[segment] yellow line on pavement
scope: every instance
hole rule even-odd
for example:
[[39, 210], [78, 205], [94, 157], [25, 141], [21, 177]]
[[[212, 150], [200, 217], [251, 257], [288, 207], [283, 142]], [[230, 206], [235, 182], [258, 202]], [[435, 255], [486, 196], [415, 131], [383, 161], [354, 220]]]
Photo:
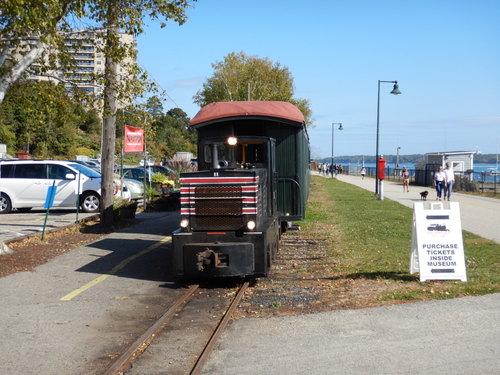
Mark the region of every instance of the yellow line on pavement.
[[109, 271], [105, 274], [98, 277], [79, 288], [71, 292], [60, 299], [62, 301], [69, 301], [83, 292], [88, 289], [96, 285], [105, 280], [109, 277], [115, 274], [122, 269], [132, 261], [151, 251], [164, 244], [171, 242], [171, 236], [167, 236], [162, 239], [158, 242], [151, 245], [145, 249], [136, 254], [127, 258], [114, 267]]

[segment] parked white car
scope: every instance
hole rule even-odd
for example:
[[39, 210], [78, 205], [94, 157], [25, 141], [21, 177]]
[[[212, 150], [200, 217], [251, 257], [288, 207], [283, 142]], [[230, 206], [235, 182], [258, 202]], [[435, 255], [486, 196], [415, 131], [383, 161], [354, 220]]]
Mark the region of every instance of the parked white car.
[[[95, 171], [79, 163], [67, 161], [45, 160], [14, 160], [10, 161], [0, 161], [0, 214], [9, 212], [13, 209], [20, 211], [27, 211], [34, 207], [44, 207], [48, 191], [51, 186], [56, 186], [56, 193], [54, 197], [53, 207], [76, 207], [77, 195], [79, 196], [78, 202], [83, 212], [99, 212], [101, 199], [101, 175]], [[114, 179], [114, 194], [125, 199], [130, 199], [130, 193], [126, 187], [120, 190], [120, 180]]]

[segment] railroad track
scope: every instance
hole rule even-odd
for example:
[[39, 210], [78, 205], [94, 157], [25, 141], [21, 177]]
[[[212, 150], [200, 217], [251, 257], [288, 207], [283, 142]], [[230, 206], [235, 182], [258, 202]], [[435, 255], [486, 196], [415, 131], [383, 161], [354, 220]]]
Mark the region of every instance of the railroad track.
[[[177, 299], [166, 312], [117, 359], [111, 365], [103, 375], [117, 375], [127, 373], [131, 368], [135, 362], [161, 332], [167, 328], [174, 318], [180, 316], [189, 302], [196, 298], [195, 292], [201, 290], [199, 285], [191, 285], [184, 294]], [[208, 341], [202, 344], [203, 349], [196, 355], [196, 359], [189, 369], [182, 372], [194, 375], [200, 374], [203, 367], [216, 344], [220, 336], [230, 320], [232, 314], [238, 305], [250, 283], [246, 280], [238, 289], [234, 295], [228, 307], [222, 311], [220, 318], [215, 328], [210, 334]], [[200, 312], [214, 314], [209, 308], [209, 311]], [[204, 334], [203, 337], [208, 337]]]

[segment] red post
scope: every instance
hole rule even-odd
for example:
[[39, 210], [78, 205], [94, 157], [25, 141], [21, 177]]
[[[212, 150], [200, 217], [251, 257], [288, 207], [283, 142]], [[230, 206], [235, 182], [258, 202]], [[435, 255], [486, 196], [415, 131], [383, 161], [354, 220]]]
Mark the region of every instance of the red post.
[[384, 158], [380, 157], [377, 161], [378, 175], [379, 180], [384, 180], [385, 175], [385, 171], [386, 161]]

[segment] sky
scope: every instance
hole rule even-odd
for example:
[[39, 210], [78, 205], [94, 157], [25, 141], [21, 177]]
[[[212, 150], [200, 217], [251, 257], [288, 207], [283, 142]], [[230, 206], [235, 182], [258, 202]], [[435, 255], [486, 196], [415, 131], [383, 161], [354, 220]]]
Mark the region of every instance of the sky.
[[[149, 22], [145, 34], [138, 37], [139, 63], [168, 95], [164, 103], [165, 110], [180, 106], [192, 119], [200, 109], [193, 101], [193, 97], [207, 79], [213, 75], [213, 64], [221, 61], [231, 52], [243, 52], [247, 55], [268, 59], [288, 68], [294, 80], [295, 98], [309, 99], [313, 119], [309, 132], [313, 159], [328, 157], [335, 155], [376, 155], [378, 81], [398, 81], [401, 95], [390, 95], [393, 84], [380, 82], [379, 139], [380, 154], [396, 155], [398, 146], [400, 155], [450, 151], [478, 151], [482, 153], [500, 153], [500, 1], [496, 0], [273, 0], [199, 0], [187, 12], [189, 18], [183, 26], [171, 23], [161, 30], [158, 23]], [[338, 130], [334, 123], [342, 123], [343, 131]]]

